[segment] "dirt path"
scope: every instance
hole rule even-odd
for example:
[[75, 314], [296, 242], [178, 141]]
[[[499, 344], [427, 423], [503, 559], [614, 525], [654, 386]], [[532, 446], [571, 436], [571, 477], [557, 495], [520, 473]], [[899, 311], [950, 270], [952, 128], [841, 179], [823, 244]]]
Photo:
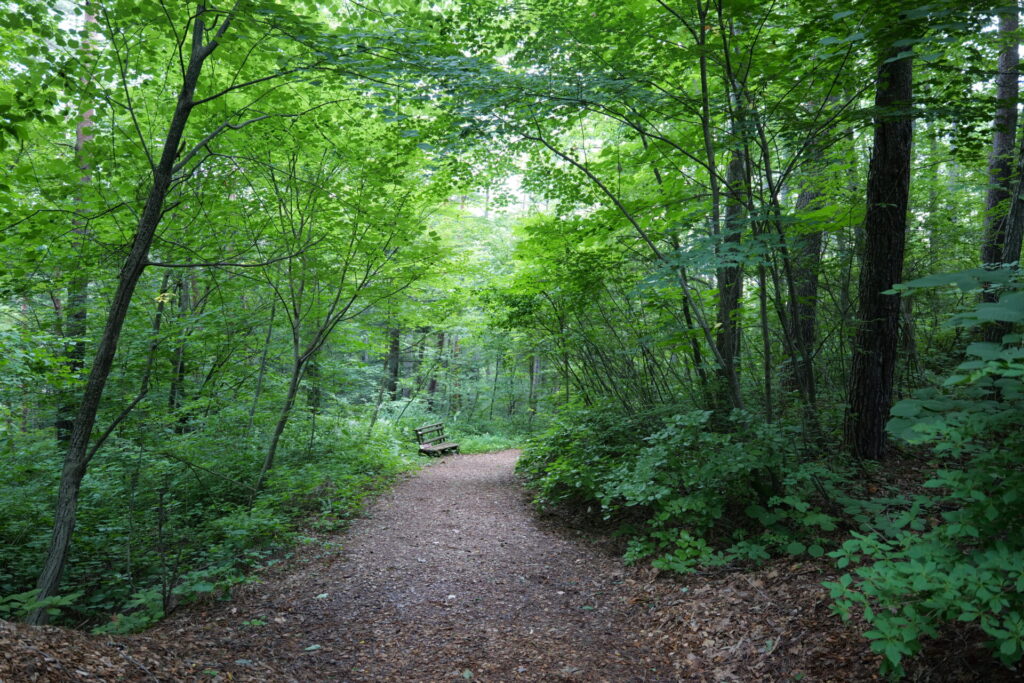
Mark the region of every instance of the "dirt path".
[[[446, 457], [385, 495], [340, 539], [344, 551], [332, 559], [309, 562], [299, 570], [245, 591], [226, 613], [212, 614], [202, 627], [213, 644], [235, 654], [234, 675], [266, 665], [299, 680], [441, 681], [446, 680], [548, 680], [622, 681], [671, 680], [665, 655], [644, 650], [630, 634], [642, 609], [630, 600], [620, 561], [588, 545], [540, 527], [512, 473], [518, 452], [507, 452]], [[197, 640], [195, 615], [160, 626], [159, 631], [177, 630], [183, 639]]]
[[[756, 570], [706, 572], [673, 580], [658, 579], [650, 568], [624, 569], [620, 560], [569, 534], [546, 529], [526, 502], [513, 473], [516, 451], [446, 458], [405, 481], [377, 501], [348, 532], [304, 546], [292, 560], [265, 574], [263, 582], [237, 588], [231, 601], [191, 606], [142, 635], [108, 637], [49, 627], [37, 628], [0, 621], [0, 683], [31, 681], [465, 681], [625, 681], [762, 683], [796, 680], [837, 683], [877, 680], [878, 658], [859, 634], [864, 624], [843, 624], [832, 615], [823, 579], [836, 579], [835, 570], [826, 563], [779, 558]], [[983, 647], [946, 641], [930, 648], [911, 678], [924, 682], [1021, 680], [1005, 669], [995, 670]]]

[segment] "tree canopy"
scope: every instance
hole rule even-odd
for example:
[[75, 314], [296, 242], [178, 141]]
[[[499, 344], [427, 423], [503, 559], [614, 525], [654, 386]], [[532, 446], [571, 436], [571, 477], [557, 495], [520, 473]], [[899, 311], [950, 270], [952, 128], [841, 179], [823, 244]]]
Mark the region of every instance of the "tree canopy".
[[859, 610], [887, 670], [896, 674], [945, 623], [974, 623], [1006, 666], [1024, 657], [1021, 435], [1021, 254], [1024, 134], [1019, 134], [1019, 26], [1016, 2], [749, 0], [467, 0], [456, 3], [237, 0], [224, 5], [198, 0], [36, 0], [0, 6], [0, 259], [0, 615], [126, 631], [145, 627], [188, 600], [234, 583], [270, 557], [302, 518], [338, 526], [391, 477], [417, 465], [412, 427], [443, 420], [465, 451], [526, 444], [520, 466], [541, 505], [585, 508], [624, 528], [628, 560], [683, 573], [708, 565], [750, 566], [778, 556], [829, 557], [849, 572], [831, 587], [838, 619]]

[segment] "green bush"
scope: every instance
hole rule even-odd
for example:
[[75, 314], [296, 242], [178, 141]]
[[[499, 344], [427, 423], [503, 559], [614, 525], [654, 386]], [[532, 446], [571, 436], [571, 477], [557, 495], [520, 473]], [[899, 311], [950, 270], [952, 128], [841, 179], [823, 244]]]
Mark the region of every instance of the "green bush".
[[[169, 424], [166, 429], [132, 430], [111, 438], [92, 464], [81, 491], [75, 539], [59, 597], [46, 604], [62, 613], [57, 623], [98, 624], [106, 633], [139, 630], [158, 620], [175, 605], [221, 593], [294, 541], [296, 527], [309, 523], [323, 529], [339, 528], [361, 510], [367, 498], [420, 461], [401, 455], [400, 437], [389, 423], [381, 423], [370, 437], [359, 420], [323, 414], [315, 423], [300, 411], [282, 440], [278, 461], [261, 493], [254, 497], [251, 485], [262, 459], [261, 439], [245, 439], [246, 411], [231, 409], [207, 416], [205, 428], [179, 433]], [[61, 458], [53, 440], [35, 432], [0, 441], [0, 497], [5, 513], [0, 519], [0, 616], [19, 617], [32, 606], [34, 582], [46, 549]]]
[[[918, 497], [907, 511], [889, 524], [857, 534], [833, 555], [841, 566], [855, 569], [829, 585], [837, 612], [845, 619], [858, 608], [872, 627], [866, 633], [875, 651], [884, 654], [884, 669], [897, 676], [903, 673], [903, 660], [919, 651], [923, 639], [936, 637], [943, 623], [971, 622], [987, 635], [994, 656], [1007, 665], [1020, 661], [1024, 652], [1024, 426], [1024, 349], [1019, 335], [1006, 335], [1002, 344], [974, 343], [967, 347], [967, 358], [942, 387], [923, 390], [893, 407], [889, 429], [893, 436], [912, 444], [927, 445], [935, 459], [935, 471], [925, 485], [931, 494]], [[1024, 291], [1004, 274], [985, 271], [970, 271], [920, 280], [911, 286], [931, 286], [954, 280], [968, 290], [971, 284], [1002, 278], [1004, 293], [998, 304], [983, 304], [956, 317], [954, 324], [968, 325], [996, 321], [1018, 324], [1024, 322]]]
[[629, 541], [626, 558], [631, 563], [651, 556], [656, 567], [684, 573], [704, 564], [746, 560], [761, 561], [777, 553], [824, 555], [827, 535], [837, 529], [837, 520], [817, 504], [837, 496], [844, 476], [816, 462], [804, 460], [798, 449], [801, 442], [797, 426], [763, 423], [738, 410], [723, 422], [724, 431], [710, 429], [710, 411], [660, 411], [627, 417], [602, 408], [565, 413], [555, 428], [533, 443], [518, 468], [529, 480], [539, 505], [569, 504], [597, 508], [606, 519], [620, 518]]

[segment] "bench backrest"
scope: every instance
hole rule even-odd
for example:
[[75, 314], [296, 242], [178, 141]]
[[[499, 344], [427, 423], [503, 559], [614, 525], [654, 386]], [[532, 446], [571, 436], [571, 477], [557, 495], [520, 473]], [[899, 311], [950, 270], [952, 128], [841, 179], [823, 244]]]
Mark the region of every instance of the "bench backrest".
[[444, 433], [444, 423], [437, 423], [416, 428], [414, 429], [419, 443], [424, 444], [445, 441], [447, 438]]

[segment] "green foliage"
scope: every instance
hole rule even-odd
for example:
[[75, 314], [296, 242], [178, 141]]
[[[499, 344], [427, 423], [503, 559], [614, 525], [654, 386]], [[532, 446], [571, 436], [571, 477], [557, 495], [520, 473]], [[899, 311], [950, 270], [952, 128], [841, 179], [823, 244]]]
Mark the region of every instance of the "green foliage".
[[[131, 632], [147, 627], [178, 605], [222, 595], [295, 542], [295, 529], [307, 525], [326, 530], [340, 529], [359, 513], [367, 498], [417, 463], [401, 455], [398, 435], [386, 424], [370, 439], [360, 438], [362, 424], [349, 418], [321, 416], [313, 453], [309, 452], [309, 421], [300, 420], [284, 441], [281, 461], [270, 477], [265, 491], [251, 501], [253, 492], [238, 481], [258, 460], [258, 451], [228, 447], [217, 430], [163, 436], [165, 456], [118, 438], [84, 483], [74, 557], [64, 582], [66, 595], [45, 602], [66, 621], [99, 623], [101, 632]], [[32, 585], [46, 541], [60, 460], [50, 441], [31, 434], [13, 440], [14, 449], [0, 451], [0, 496], [5, 512], [0, 524], [0, 606], [0, 616], [16, 618], [34, 609]], [[223, 428], [236, 416], [226, 410]]]
[[631, 563], [651, 556], [656, 567], [684, 573], [703, 565], [740, 561], [762, 561], [775, 554], [822, 556], [838, 521], [820, 507], [838, 493], [843, 477], [821, 464], [802, 460], [797, 428], [765, 424], [742, 412], [733, 413], [722, 430], [710, 428], [711, 411], [657, 411], [628, 417], [604, 407], [563, 413], [557, 425], [532, 443], [518, 469], [526, 475], [540, 505], [568, 504], [597, 509], [605, 519], [619, 520], [629, 540], [626, 558]]
[[[928, 446], [936, 468], [924, 486], [930, 493], [918, 497], [894, 523], [855, 535], [833, 554], [840, 566], [855, 569], [829, 585], [837, 613], [847, 619], [853, 609], [860, 609], [872, 628], [866, 633], [875, 651], [884, 654], [886, 670], [901, 675], [904, 660], [918, 652], [924, 638], [934, 638], [947, 622], [970, 622], [987, 635], [993, 654], [1007, 666], [1024, 658], [1024, 470], [1024, 432], [1020, 417], [1024, 412], [1024, 352], [1019, 335], [1006, 335], [1001, 343], [971, 343], [966, 350], [967, 357], [941, 387], [924, 389], [893, 407], [889, 428], [892, 435], [911, 444]], [[998, 304], [982, 303], [955, 318], [955, 323], [1024, 320], [1018, 282], [994, 272], [1004, 292]], [[910, 286], [925, 287], [964, 281], [984, 273], [976, 271], [924, 279]]]
[[61, 608], [73, 605], [82, 595], [82, 590], [65, 595], [51, 596], [41, 600], [36, 599], [38, 592], [35, 588], [24, 592], [0, 597], [0, 618], [11, 620], [22, 618], [35, 609], [43, 607], [50, 616], [59, 616], [62, 612]]
[[485, 453], [515, 448], [522, 443], [524, 437], [514, 434], [496, 434], [488, 432], [475, 434], [464, 432], [458, 429], [452, 429], [449, 434], [453, 440], [460, 444], [460, 453]]

